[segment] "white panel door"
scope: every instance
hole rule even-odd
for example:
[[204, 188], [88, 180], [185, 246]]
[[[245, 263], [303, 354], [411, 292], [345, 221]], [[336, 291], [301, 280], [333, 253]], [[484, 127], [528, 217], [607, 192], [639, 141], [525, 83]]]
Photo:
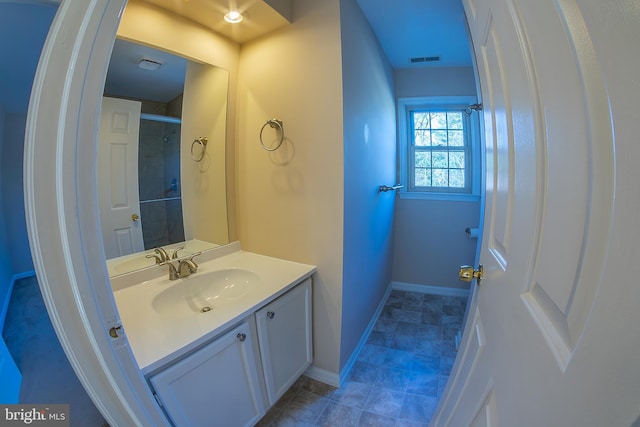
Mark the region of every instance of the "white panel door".
[[[637, 52], [640, 24], [608, 48], [605, 41], [628, 19], [622, 11], [634, 9], [631, 1], [615, 1], [617, 7], [604, 7], [601, 2], [565, 0], [463, 0], [475, 51], [483, 99], [486, 158], [486, 208], [480, 261], [486, 271], [465, 329], [464, 340], [449, 383], [432, 424], [436, 426], [630, 426], [640, 412], [640, 315], [637, 285], [638, 265], [638, 168], [624, 159], [640, 158], [636, 118], [634, 132], [623, 132], [628, 109], [619, 109], [616, 122], [613, 106], [623, 104], [624, 90], [616, 100], [611, 89], [623, 84], [620, 78], [607, 78], [602, 68], [613, 51]], [[620, 176], [635, 182], [633, 186], [620, 185]], [[640, 67], [638, 53], [630, 62]], [[620, 133], [611, 127], [618, 122]], [[601, 28], [610, 24], [609, 33]]]
[[105, 97], [102, 102], [101, 119], [99, 134], [98, 172], [99, 202], [103, 240], [107, 259], [126, 255], [144, 250], [139, 204], [138, 171], [138, 151], [141, 102]]

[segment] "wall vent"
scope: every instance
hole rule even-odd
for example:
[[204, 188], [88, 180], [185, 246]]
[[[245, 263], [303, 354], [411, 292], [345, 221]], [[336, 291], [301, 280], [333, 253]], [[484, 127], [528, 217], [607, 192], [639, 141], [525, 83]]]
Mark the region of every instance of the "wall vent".
[[427, 57], [414, 57], [410, 58], [410, 62], [413, 63], [431, 62], [435, 62], [440, 61], [440, 56], [429, 56]]

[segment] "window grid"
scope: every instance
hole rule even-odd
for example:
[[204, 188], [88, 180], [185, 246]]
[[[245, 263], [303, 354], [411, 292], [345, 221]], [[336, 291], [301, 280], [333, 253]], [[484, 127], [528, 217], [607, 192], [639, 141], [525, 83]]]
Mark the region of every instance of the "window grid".
[[421, 191], [452, 192], [467, 193], [471, 192], [470, 179], [470, 146], [466, 131], [468, 118], [461, 109], [434, 108], [426, 109], [416, 109], [409, 110], [410, 141], [409, 170], [409, 186], [412, 190]]

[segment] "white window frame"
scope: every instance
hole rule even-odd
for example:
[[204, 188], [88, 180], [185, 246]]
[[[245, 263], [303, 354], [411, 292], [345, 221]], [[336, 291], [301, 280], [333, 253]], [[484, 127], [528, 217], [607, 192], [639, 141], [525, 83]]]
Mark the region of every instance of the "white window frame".
[[398, 164], [399, 177], [398, 181], [403, 187], [398, 191], [401, 199], [453, 200], [462, 201], [480, 201], [481, 167], [479, 114], [476, 110], [471, 112], [469, 131], [471, 160], [469, 164], [470, 169], [468, 177], [471, 181], [470, 192], [464, 192], [448, 191], [444, 189], [435, 191], [415, 190], [409, 187], [409, 167], [410, 161], [409, 156], [411, 136], [409, 132], [410, 126], [410, 111], [419, 108], [441, 107], [465, 105], [471, 105], [477, 103], [476, 98], [471, 96], [441, 96], [437, 97], [421, 97], [399, 98], [397, 110], [398, 120]]

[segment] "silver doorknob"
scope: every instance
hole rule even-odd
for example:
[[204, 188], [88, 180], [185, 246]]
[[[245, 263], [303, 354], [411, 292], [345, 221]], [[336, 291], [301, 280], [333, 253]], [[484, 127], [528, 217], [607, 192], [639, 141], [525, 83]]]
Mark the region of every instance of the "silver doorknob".
[[242, 333], [238, 333], [237, 335], [237, 339], [241, 342], [244, 342], [246, 339], [246, 334]]
[[137, 213], [133, 213], [131, 216], [131, 219], [136, 222], [140, 220], [140, 218], [138, 214]]
[[268, 313], [267, 311], [267, 316], [269, 319], [273, 319], [275, 315], [275, 312], [271, 311], [269, 311]]
[[472, 266], [464, 265], [459, 268], [459, 279], [466, 282], [470, 282], [476, 278], [478, 286], [479, 285], [483, 277], [484, 272], [483, 267], [481, 264], [476, 271]]

